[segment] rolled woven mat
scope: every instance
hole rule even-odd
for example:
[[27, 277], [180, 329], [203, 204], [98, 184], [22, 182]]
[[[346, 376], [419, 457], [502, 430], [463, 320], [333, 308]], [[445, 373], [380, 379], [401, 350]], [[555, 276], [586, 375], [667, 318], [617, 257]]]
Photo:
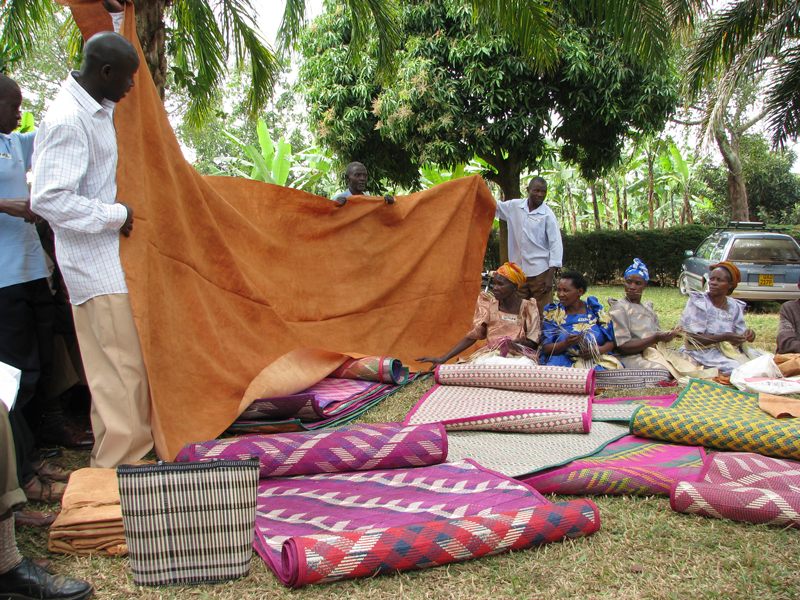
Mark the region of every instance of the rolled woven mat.
[[676, 385], [669, 370], [665, 369], [631, 369], [626, 368], [601, 371], [596, 373], [595, 385], [596, 389], [607, 389], [611, 388], [622, 389], [635, 389], [649, 387], [663, 387]]
[[693, 378], [670, 408], [644, 406], [636, 410], [631, 421], [630, 430], [633, 435], [687, 445], [694, 445], [723, 450], [753, 452], [766, 456], [795, 459], [800, 459], [800, 419], [776, 419], [759, 408], [757, 395], [739, 391], [729, 387]]
[[588, 395], [566, 394], [550, 394], [514, 391], [503, 389], [469, 387], [457, 385], [434, 385], [417, 403], [407, 415], [405, 422], [411, 424], [442, 422], [449, 431], [506, 431], [536, 433], [586, 433], [591, 429], [590, 400]]
[[360, 531], [291, 537], [285, 541], [281, 553], [281, 567], [276, 573], [282, 583], [295, 589], [306, 585], [444, 565], [501, 553], [512, 550], [520, 550], [554, 542], [588, 536], [599, 529], [601, 521], [596, 507], [589, 499], [545, 505], [483, 516], [472, 516], [451, 520], [441, 520], [417, 524]]
[[674, 511], [758, 524], [767, 524], [800, 528], [800, 463], [792, 461], [766, 457], [750, 453], [714, 453], [706, 460], [705, 472], [699, 481], [680, 481], [672, 488], [670, 503]]
[[447, 440], [444, 426], [438, 423], [406, 426], [401, 424], [383, 423], [379, 424], [360, 424], [326, 432], [256, 435], [187, 444], [176, 457], [177, 462], [258, 457], [260, 464], [260, 478], [275, 477], [426, 466], [443, 462], [447, 455]]
[[597, 509], [589, 500], [554, 506], [531, 487], [487, 469], [471, 460], [417, 468], [333, 474], [262, 480], [259, 489], [254, 548], [282, 582], [293, 587], [394, 571], [435, 566], [543, 543], [588, 535], [600, 527]]
[[486, 365], [466, 363], [468, 364], [439, 365], [435, 370], [435, 380], [438, 384], [493, 388], [516, 391], [559, 394], [594, 394], [595, 370], [537, 365]]
[[409, 375], [409, 367], [404, 367], [401, 361], [395, 358], [383, 356], [371, 356], [360, 358], [352, 358], [347, 360], [328, 377], [357, 379], [402, 385], [407, 382]]

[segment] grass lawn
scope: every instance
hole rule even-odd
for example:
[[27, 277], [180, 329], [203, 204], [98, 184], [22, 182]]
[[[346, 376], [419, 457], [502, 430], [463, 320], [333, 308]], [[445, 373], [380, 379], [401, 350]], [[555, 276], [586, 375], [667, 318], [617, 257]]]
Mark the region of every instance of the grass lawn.
[[[56, 572], [82, 577], [94, 583], [98, 598], [184, 599], [197, 598], [240, 600], [255, 598], [427, 599], [432, 598], [494, 599], [509, 598], [735, 598], [788, 599], [800, 597], [800, 547], [796, 530], [742, 524], [673, 513], [666, 498], [596, 497], [603, 525], [598, 533], [587, 538], [435, 569], [320, 586], [291, 591], [281, 586], [259, 558], [254, 557], [250, 575], [242, 580], [214, 586], [156, 588], [139, 588], [132, 583], [126, 559], [76, 557], [47, 554], [45, 532], [24, 528], [17, 533], [23, 552], [29, 556], [50, 558]], [[414, 383], [362, 417], [365, 422], [399, 421], [431, 384], [429, 380]], [[779, 305], [771, 304], [747, 314], [748, 325], [757, 332], [757, 346], [774, 351]], [[648, 289], [646, 297], [655, 303], [664, 328], [676, 325], [685, 302], [675, 289]], [[66, 452], [62, 464], [76, 467], [88, 465], [88, 452]], [[606, 297], [622, 297], [622, 287], [596, 287], [589, 291], [605, 303]], [[663, 387], [643, 393], [664, 393]], [[640, 395], [643, 390], [635, 390], [630, 395]]]

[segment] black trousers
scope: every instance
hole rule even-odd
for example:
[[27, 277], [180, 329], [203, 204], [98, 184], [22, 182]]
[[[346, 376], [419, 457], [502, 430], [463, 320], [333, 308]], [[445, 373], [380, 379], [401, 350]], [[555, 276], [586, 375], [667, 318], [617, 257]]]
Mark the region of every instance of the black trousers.
[[14, 409], [9, 414], [17, 457], [17, 471], [22, 486], [35, 475], [33, 464], [37, 457], [31, 424], [38, 424], [48, 400], [41, 392], [52, 372], [53, 344], [53, 327], [55, 312], [55, 305], [46, 278], [0, 288], [0, 360], [21, 370], [21, 383]]

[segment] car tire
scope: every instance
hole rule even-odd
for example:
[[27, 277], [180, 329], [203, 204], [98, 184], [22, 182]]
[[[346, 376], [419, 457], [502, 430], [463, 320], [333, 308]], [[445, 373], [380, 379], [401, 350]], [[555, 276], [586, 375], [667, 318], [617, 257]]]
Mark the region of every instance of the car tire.
[[684, 296], [688, 296], [691, 290], [690, 285], [689, 287], [688, 279], [685, 272], [679, 276], [678, 283], [678, 288], [680, 293]]

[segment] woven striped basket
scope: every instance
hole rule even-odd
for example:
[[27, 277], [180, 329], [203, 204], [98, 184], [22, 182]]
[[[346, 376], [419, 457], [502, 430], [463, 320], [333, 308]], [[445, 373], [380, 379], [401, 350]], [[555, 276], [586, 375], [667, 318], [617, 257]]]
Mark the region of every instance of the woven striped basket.
[[137, 466], [121, 465], [117, 469], [124, 529], [134, 582], [141, 585], [190, 584], [219, 582], [242, 577], [248, 573], [251, 560], [259, 469], [258, 458], [243, 460], [225, 460], [191, 463], [163, 463]]

